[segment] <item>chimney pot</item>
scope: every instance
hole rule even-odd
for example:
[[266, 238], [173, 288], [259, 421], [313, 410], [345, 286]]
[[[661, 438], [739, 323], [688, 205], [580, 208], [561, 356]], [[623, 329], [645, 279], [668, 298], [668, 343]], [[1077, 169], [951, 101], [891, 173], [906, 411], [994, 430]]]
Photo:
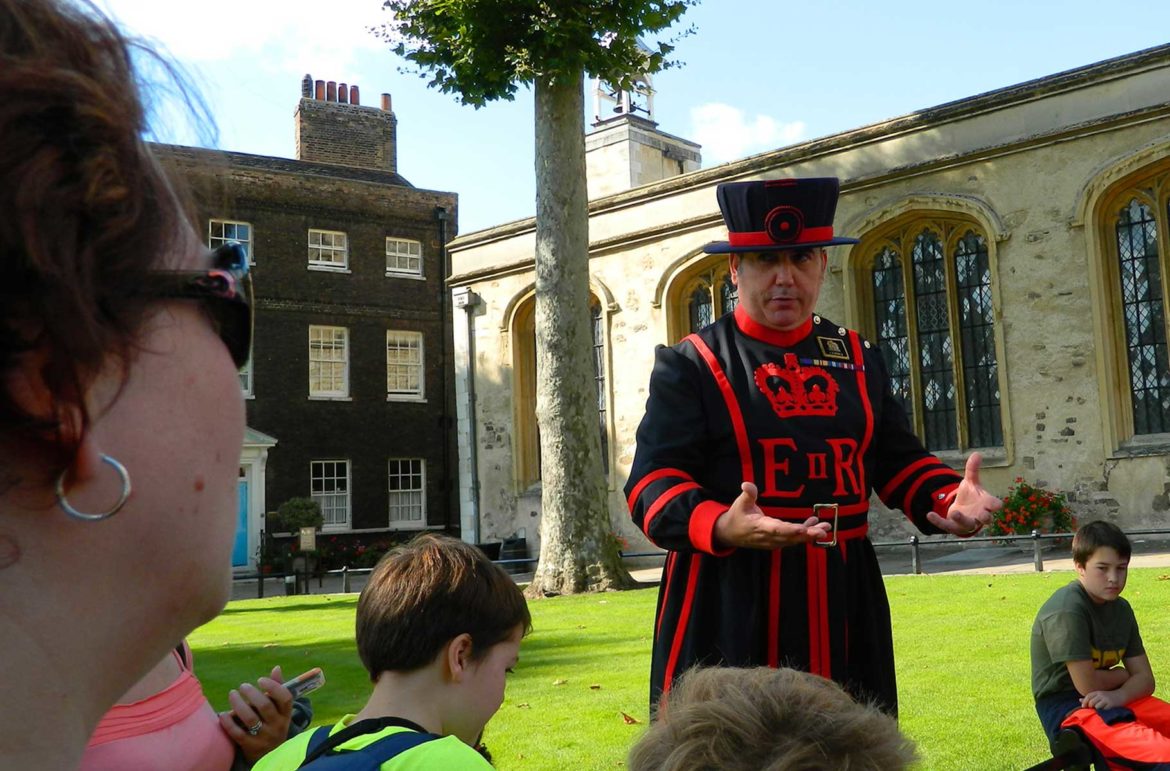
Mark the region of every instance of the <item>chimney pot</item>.
[[384, 92], [381, 97], [382, 106], [382, 110], [388, 112], [392, 112], [392, 108], [391, 95]]
[[305, 74], [301, 83], [301, 95], [305, 98], [312, 98], [313, 82], [310, 74]]
[[359, 89], [357, 85], [352, 85], [350, 88], [350, 103], [354, 105], [360, 105], [359, 93]]
[[338, 87], [338, 102], [342, 104], [348, 104], [348, 86], [344, 83], [340, 83]]
[[325, 82], [322, 80], [315, 80], [315, 100], [325, 100]]
[[327, 81], [326, 88], [326, 101], [333, 103], [337, 101], [337, 96], [336, 81]]

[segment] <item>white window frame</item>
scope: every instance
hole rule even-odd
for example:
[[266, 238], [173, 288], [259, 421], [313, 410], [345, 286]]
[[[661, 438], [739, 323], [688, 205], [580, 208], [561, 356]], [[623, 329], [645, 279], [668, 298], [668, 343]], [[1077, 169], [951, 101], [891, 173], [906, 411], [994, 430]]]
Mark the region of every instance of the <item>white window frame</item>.
[[240, 380], [242, 392], [244, 397], [249, 399], [254, 398], [254, 372], [252, 351], [250, 350], [247, 362], [239, 369], [238, 373]]
[[[386, 355], [387, 401], [425, 401], [425, 341], [422, 332], [398, 330], [386, 330]], [[415, 352], [415, 361], [403, 361], [401, 354], [405, 352]], [[392, 344], [400, 355], [398, 360], [392, 361]], [[412, 388], [410, 380], [417, 381]]]
[[[388, 475], [388, 516], [389, 526], [393, 529], [425, 529], [427, 525], [426, 498], [426, 460], [421, 458], [390, 458], [387, 465]], [[417, 476], [419, 480], [419, 487], [401, 487], [401, 480], [412, 480]], [[417, 510], [417, 517], [412, 516], [395, 518], [395, 514], [404, 510]], [[399, 479], [399, 485], [396, 489], [392, 482]], [[402, 500], [417, 495], [417, 500]], [[406, 468], [404, 473], [403, 464], [412, 464]], [[417, 472], [413, 465], [417, 463]]]
[[[324, 459], [310, 461], [310, 496], [321, 505], [322, 515], [326, 517], [322, 529], [327, 531], [350, 530], [352, 492], [350, 466], [350, 461], [346, 459]], [[329, 521], [327, 514], [339, 509], [342, 514], [341, 521]], [[334, 490], [318, 492], [315, 488], [318, 479], [323, 488], [333, 482]], [[344, 492], [336, 492], [336, 486], [338, 482], [344, 483]], [[333, 464], [333, 474], [327, 474], [326, 464]], [[338, 474], [338, 463], [343, 471], [343, 475]], [[337, 498], [342, 498], [338, 507]]]
[[385, 240], [386, 250], [386, 263], [385, 272], [386, 276], [423, 278], [422, 245], [418, 240], [387, 236]]
[[[244, 248], [250, 265], [255, 265], [255, 257], [253, 247], [253, 229], [251, 223], [240, 221], [213, 218], [209, 220], [207, 246], [213, 250], [226, 243], [237, 242]], [[241, 238], [241, 229], [246, 229], [246, 237]], [[216, 234], [217, 225], [220, 231]]]
[[318, 270], [340, 272], [349, 272], [348, 259], [349, 254], [347, 233], [340, 231], [334, 231], [310, 228], [308, 232], [308, 269], [313, 270]]
[[[310, 325], [308, 334], [309, 356], [309, 397], [325, 399], [349, 399], [349, 351], [348, 328], [336, 326]], [[341, 387], [337, 389], [314, 388], [313, 375], [314, 364], [331, 367], [339, 363], [341, 364]], [[321, 355], [327, 344], [331, 350], [337, 347], [339, 340], [342, 353], [341, 359]], [[331, 371], [329, 383], [334, 384], [334, 377]], [[315, 354], [315, 336], [316, 334], [317, 352]], [[340, 337], [336, 334], [340, 330]]]

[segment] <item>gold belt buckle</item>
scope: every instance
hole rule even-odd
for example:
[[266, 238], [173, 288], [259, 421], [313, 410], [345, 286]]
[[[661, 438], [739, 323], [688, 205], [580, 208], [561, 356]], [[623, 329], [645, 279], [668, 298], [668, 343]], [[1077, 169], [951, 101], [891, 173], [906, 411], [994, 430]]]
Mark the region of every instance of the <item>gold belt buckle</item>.
[[835, 503], [816, 503], [812, 508], [814, 516], [821, 520], [819, 512], [826, 509], [832, 509], [832, 539], [829, 541], [813, 541], [812, 544], [825, 548], [831, 548], [836, 546], [838, 542], [837, 536], [838, 530], [838, 522], [839, 506]]

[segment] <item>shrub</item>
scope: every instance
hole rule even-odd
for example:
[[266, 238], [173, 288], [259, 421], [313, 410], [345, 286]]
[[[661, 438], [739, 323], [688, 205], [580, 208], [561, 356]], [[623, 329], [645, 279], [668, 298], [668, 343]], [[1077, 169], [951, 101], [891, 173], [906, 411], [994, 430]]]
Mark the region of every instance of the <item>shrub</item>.
[[1030, 484], [1021, 477], [1017, 477], [1004, 498], [1002, 509], [995, 513], [987, 530], [987, 535], [1025, 535], [1037, 530], [1042, 533], [1062, 533], [1075, 531], [1076, 523], [1063, 492], [1054, 492]]
[[319, 530], [323, 524], [323, 516], [318, 502], [308, 497], [289, 498], [279, 506], [277, 512], [280, 523], [286, 532], [297, 533], [301, 527], [313, 527]]

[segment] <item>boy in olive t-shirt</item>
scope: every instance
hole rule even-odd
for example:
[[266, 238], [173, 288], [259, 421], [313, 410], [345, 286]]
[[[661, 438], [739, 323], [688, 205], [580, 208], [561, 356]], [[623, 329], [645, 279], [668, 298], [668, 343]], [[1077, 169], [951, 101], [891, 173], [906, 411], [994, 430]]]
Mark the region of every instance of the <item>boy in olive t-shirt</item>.
[[1153, 697], [1155, 682], [1132, 608], [1120, 595], [1125, 586], [1132, 548], [1125, 534], [1112, 523], [1097, 521], [1082, 526], [1075, 535], [1072, 548], [1078, 579], [1056, 591], [1037, 613], [1031, 637], [1032, 689], [1041, 723], [1050, 741], [1065, 727], [1077, 727], [1107, 761], [1170, 762], [1170, 705]]

